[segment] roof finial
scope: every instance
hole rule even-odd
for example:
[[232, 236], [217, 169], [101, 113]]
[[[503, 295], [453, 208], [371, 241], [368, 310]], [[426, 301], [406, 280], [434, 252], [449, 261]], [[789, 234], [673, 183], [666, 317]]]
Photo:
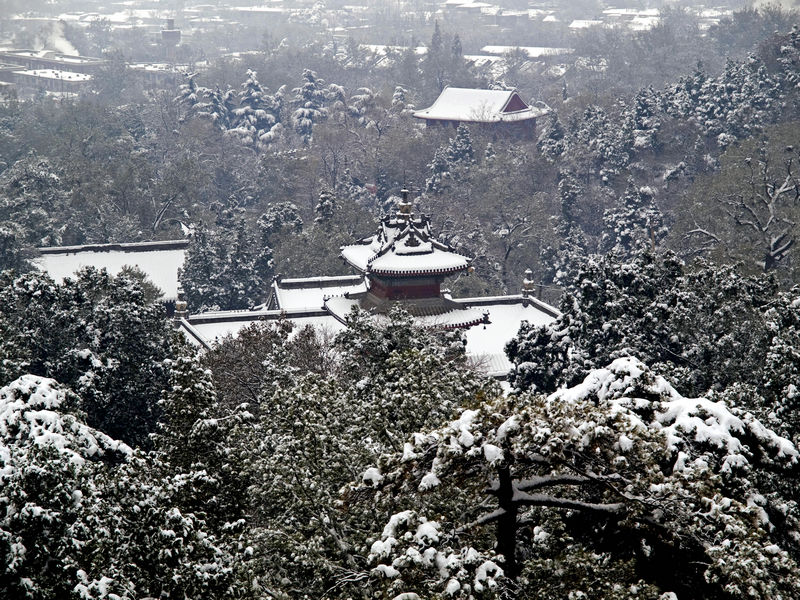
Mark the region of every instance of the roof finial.
[[409, 190], [405, 186], [400, 190], [401, 196], [401, 201], [398, 205], [398, 210], [397, 215], [398, 219], [402, 219], [408, 221], [414, 216], [412, 211], [413, 205], [409, 198]]
[[525, 272], [525, 276], [522, 283], [521, 294], [523, 298], [523, 305], [527, 302], [529, 298], [533, 297], [535, 294], [535, 285], [533, 279], [533, 275], [532, 271], [529, 267]]
[[185, 298], [185, 293], [182, 285], [179, 282], [177, 289], [177, 296], [175, 304], [174, 316], [173, 321], [176, 329], [180, 327], [180, 321], [188, 317], [187, 302]]

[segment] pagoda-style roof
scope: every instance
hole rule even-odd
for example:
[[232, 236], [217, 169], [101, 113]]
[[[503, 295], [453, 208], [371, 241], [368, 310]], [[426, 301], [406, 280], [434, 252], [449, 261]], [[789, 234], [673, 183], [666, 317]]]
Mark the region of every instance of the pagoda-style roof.
[[449, 246], [434, 239], [430, 231], [430, 219], [424, 215], [416, 216], [411, 212], [411, 204], [404, 198], [396, 215], [384, 218], [377, 233], [354, 244], [342, 247], [341, 256], [352, 266], [363, 273], [392, 277], [408, 277], [432, 275], [445, 275], [468, 269], [471, 259], [456, 252]]

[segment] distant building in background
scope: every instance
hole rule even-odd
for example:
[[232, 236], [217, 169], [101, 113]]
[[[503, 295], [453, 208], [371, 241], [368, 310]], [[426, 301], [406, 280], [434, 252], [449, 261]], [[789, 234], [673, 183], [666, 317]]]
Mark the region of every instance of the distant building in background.
[[176, 47], [180, 44], [181, 38], [181, 31], [175, 28], [175, 21], [172, 17], [166, 20], [166, 27], [161, 32], [161, 42], [164, 52], [164, 56], [167, 61], [174, 62], [176, 57]]
[[5, 99], [16, 93], [16, 83], [15, 72], [21, 69], [16, 65], [0, 62], [0, 103], [4, 102]]
[[188, 74], [197, 71], [196, 65], [193, 69], [187, 65], [177, 65], [173, 63], [135, 63], [127, 65], [128, 70], [135, 74], [146, 87], [165, 89], [176, 88], [180, 82], [184, 80]]
[[494, 90], [446, 87], [431, 107], [413, 112], [414, 117], [425, 121], [427, 126], [448, 126], [457, 127], [461, 124], [486, 126], [494, 131], [520, 135], [532, 138], [536, 128], [536, 119], [548, 113], [549, 108], [530, 106], [522, 99], [516, 90]]
[[60, 71], [72, 73], [95, 74], [108, 63], [105, 59], [64, 54], [51, 50], [35, 50], [24, 49], [0, 51], [0, 62], [21, 66], [28, 70], [45, 70]]
[[93, 76], [108, 62], [104, 59], [64, 54], [51, 50], [23, 50], [8, 50], [0, 52], [0, 81], [6, 89], [10, 83], [21, 93], [46, 92], [61, 95], [76, 94], [90, 87]]
[[15, 70], [14, 75], [16, 87], [21, 90], [42, 91], [51, 92], [59, 94], [76, 94], [88, 88], [93, 76], [89, 74], [49, 69]]

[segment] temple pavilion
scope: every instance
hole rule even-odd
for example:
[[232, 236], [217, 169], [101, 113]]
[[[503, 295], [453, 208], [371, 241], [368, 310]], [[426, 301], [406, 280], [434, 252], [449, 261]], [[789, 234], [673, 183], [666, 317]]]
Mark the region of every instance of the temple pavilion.
[[524, 101], [516, 90], [495, 90], [449, 87], [448, 85], [430, 107], [412, 112], [412, 116], [425, 122], [426, 127], [444, 126], [449, 127], [457, 127], [461, 124], [483, 128], [488, 131], [531, 137], [535, 134], [537, 119], [549, 113], [550, 109], [544, 105], [530, 106]]
[[523, 321], [539, 324], [549, 323], [558, 316], [558, 311], [535, 297], [534, 287], [529, 271], [519, 294], [471, 298], [453, 298], [443, 286], [446, 277], [472, 269], [470, 259], [433, 237], [429, 216], [415, 214], [406, 190], [402, 190], [402, 199], [395, 213], [382, 219], [377, 232], [373, 235], [341, 248], [341, 257], [357, 273], [343, 276], [299, 278], [276, 277], [273, 281], [268, 302], [253, 310], [207, 312], [189, 315], [181, 310], [185, 304], [176, 305], [176, 323], [192, 343], [209, 348], [226, 335], [235, 335], [243, 327], [257, 321], [289, 320], [299, 329], [308, 325], [332, 335], [347, 327], [347, 317], [354, 309], [363, 310], [376, 319], [385, 319], [393, 306], [401, 306], [424, 328], [465, 330], [467, 358], [478, 368], [495, 377], [504, 378], [512, 367], [504, 352], [505, 344], [514, 337]]
[[376, 315], [386, 315], [393, 305], [400, 304], [422, 326], [436, 328], [467, 328], [488, 321], [488, 313], [479, 309], [466, 307], [453, 300], [440, 289], [445, 277], [470, 269], [471, 259], [456, 252], [447, 245], [436, 240], [431, 234], [429, 218], [425, 215], [415, 216], [406, 190], [402, 190], [403, 197], [396, 214], [384, 218], [377, 233], [355, 244], [343, 247], [341, 251], [342, 258], [361, 274], [366, 284], [364, 290], [326, 298], [323, 306], [342, 323], [355, 306]]
[[419, 326], [435, 329], [460, 329], [464, 331], [468, 359], [478, 368], [495, 377], [506, 377], [512, 366], [504, 352], [505, 344], [514, 337], [523, 321], [539, 324], [549, 323], [558, 316], [557, 310], [536, 298], [530, 272], [522, 283], [519, 294], [489, 297], [453, 298], [444, 286], [447, 277], [471, 270], [472, 260], [434, 237], [429, 216], [415, 214], [406, 189], [396, 211], [382, 220], [375, 234], [341, 248], [341, 257], [355, 271], [351, 275], [296, 278], [274, 277], [266, 303], [252, 310], [216, 311], [188, 314], [177, 281], [177, 271], [185, 251], [186, 242], [114, 245], [43, 249], [41, 267], [59, 280], [83, 265], [103, 266], [116, 273], [125, 264], [139, 267], [166, 292], [167, 300], [175, 298], [175, 326], [196, 346], [209, 349], [226, 336], [235, 335], [244, 327], [255, 322], [291, 321], [297, 331], [309, 325], [325, 335], [333, 335], [346, 328], [348, 315], [355, 310], [365, 311], [375, 319], [387, 319], [391, 308], [398, 305], [411, 314]]

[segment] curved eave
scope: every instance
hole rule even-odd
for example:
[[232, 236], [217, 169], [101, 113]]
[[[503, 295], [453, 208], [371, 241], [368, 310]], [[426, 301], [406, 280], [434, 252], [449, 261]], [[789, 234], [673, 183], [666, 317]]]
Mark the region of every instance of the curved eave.
[[534, 119], [541, 115], [529, 109], [499, 114], [498, 115], [486, 118], [457, 115], [441, 116], [424, 114], [425, 111], [419, 111], [411, 115], [415, 118], [431, 121], [462, 122], [467, 123], [474, 123], [491, 124], [509, 122], [519, 122]]
[[415, 270], [401, 271], [385, 269], [368, 269], [366, 272], [367, 275], [372, 274], [381, 276], [404, 277], [414, 277], [436, 275], [447, 275], [467, 269], [469, 267], [469, 263], [459, 266], [446, 269]]
[[370, 273], [369, 268], [365, 268], [357, 264], [342, 254], [341, 257], [345, 262], [358, 271], [362, 274], [366, 274]]
[[423, 325], [424, 330], [425, 329], [456, 330], [457, 329], [466, 329], [486, 322], [485, 318], [476, 318], [471, 320], [457, 323], [449, 323], [445, 325], [439, 325], [435, 324], [429, 325]]

